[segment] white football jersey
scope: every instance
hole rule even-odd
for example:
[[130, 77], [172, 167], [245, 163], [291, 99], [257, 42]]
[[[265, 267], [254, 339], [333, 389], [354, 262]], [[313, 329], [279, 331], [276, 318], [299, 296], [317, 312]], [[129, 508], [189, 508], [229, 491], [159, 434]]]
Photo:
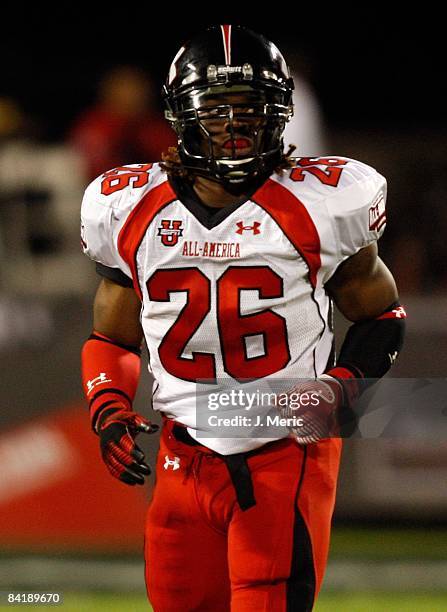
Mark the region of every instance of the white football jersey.
[[[108, 267], [117, 268], [131, 279], [142, 302], [141, 321], [150, 357], [149, 367], [154, 377], [153, 408], [188, 427], [192, 436], [201, 439], [196, 417], [198, 381], [239, 381], [275, 378], [294, 380], [322, 375], [328, 365], [334, 340], [330, 322], [331, 303], [324, 287], [342, 261], [378, 239], [385, 228], [386, 181], [376, 170], [360, 162], [342, 157], [298, 158], [294, 169], [273, 175], [243, 204], [223, 208], [211, 216], [200, 204], [184, 197], [180, 200], [166, 174], [158, 164], [136, 164], [113, 169], [93, 181], [86, 190], [81, 213], [83, 251], [92, 259]], [[272, 440], [253, 435], [249, 438], [208, 438], [200, 441], [222, 455], [250, 450]]]

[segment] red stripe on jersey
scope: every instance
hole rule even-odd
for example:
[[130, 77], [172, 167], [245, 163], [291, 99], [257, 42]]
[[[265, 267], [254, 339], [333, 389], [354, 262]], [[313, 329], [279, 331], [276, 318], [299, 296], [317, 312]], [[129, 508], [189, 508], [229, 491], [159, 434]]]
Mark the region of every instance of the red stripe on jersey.
[[309, 269], [309, 277], [312, 287], [316, 287], [317, 273], [321, 266], [320, 247], [320, 239], [313, 220], [302, 202], [286, 188], [269, 178], [254, 195], [251, 200], [261, 206], [273, 218], [296, 249], [304, 259]]
[[142, 294], [138, 279], [136, 260], [137, 251], [150, 224], [159, 211], [169, 202], [178, 198], [167, 180], [147, 193], [130, 213], [118, 236], [118, 251], [125, 262], [129, 265], [132, 275], [133, 282], [136, 293], [142, 301]]
[[225, 59], [226, 65], [231, 65], [231, 25], [221, 25], [225, 55]]

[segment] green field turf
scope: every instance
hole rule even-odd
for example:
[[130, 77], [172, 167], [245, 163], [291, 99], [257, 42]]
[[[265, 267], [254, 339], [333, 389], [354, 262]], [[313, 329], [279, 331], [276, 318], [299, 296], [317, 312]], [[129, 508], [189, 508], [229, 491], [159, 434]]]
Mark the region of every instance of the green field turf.
[[[347, 527], [335, 526], [332, 531], [331, 540], [330, 559], [354, 558], [385, 560], [447, 560], [447, 529], [436, 527], [415, 528], [363, 527]], [[72, 550], [64, 552], [63, 547], [58, 547], [53, 551], [58, 558], [81, 559], [125, 559], [125, 556], [89, 552]], [[0, 559], [10, 557], [28, 557], [39, 556], [42, 552], [37, 550], [8, 549], [4, 547], [0, 551]], [[53, 555], [47, 546], [43, 554], [50, 559]], [[139, 559], [137, 555], [128, 555], [130, 560]]]
[[[333, 532], [330, 559], [350, 560], [397, 561], [413, 560], [428, 561], [445, 560], [447, 548], [447, 530], [432, 528], [416, 529], [352, 528], [336, 527]], [[444, 593], [422, 593], [417, 591], [408, 593], [374, 592], [367, 593], [351, 591], [343, 592], [323, 591], [314, 612], [447, 612], [447, 577]], [[57, 606], [0, 606], [0, 610], [33, 610], [37, 612], [49, 610], [67, 612], [152, 612], [143, 593], [136, 594], [88, 593], [79, 585], [77, 593], [71, 593], [64, 589], [64, 604]], [[178, 612], [188, 612], [182, 609], [180, 601]], [[67, 558], [76, 558], [76, 555], [67, 555]], [[80, 556], [81, 561], [86, 557]], [[6, 556], [4, 552], [0, 557]]]
[[396, 560], [447, 560], [447, 530], [439, 528], [413, 529], [373, 528], [348, 528], [338, 527], [333, 529], [331, 540], [330, 559], [349, 558], [349, 559], [364, 558], [389, 561]]
[[[331, 593], [322, 594], [314, 612], [445, 612], [447, 608], [447, 593], [443, 594], [409, 593], [403, 594], [375, 593], [346, 594]], [[36, 612], [49, 610], [65, 612], [151, 612], [151, 608], [148, 604], [144, 596], [113, 594], [66, 594], [62, 605], [56, 606], [15, 606], [16, 610], [32, 610]], [[12, 606], [0, 606], [1, 610], [13, 610]], [[179, 612], [187, 612], [179, 604]]]
[[314, 612], [446, 612], [447, 608], [447, 593], [443, 594], [407, 593], [403, 594], [385, 593], [375, 593], [335, 594], [323, 594], [315, 607]]

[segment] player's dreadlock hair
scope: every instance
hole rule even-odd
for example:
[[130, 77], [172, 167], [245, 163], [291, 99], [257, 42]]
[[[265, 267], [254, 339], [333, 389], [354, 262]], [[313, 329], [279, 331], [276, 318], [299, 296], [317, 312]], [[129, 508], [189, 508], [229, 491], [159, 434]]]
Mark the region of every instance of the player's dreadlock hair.
[[160, 162], [160, 166], [169, 176], [180, 177], [184, 179], [191, 180], [191, 172], [182, 165], [179, 153], [177, 147], [173, 146], [168, 148], [167, 152], [163, 152], [161, 156], [162, 158], [162, 162]]
[[[194, 179], [194, 172], [182, 166], [180, 155], [177, 147], [172, 146], [168, 148], [167, 152], [162, 153], [162, 161], [159, 166], [170, 176], [180, 177], [192, 183]], [[294, 144], [290, 144], [287, 152], [282, 154], [280, 161], [274, 169], [275, 173], [282, 174], [289, 169], [293, 168], [295, 164], [292, 154], [297, 148]]]

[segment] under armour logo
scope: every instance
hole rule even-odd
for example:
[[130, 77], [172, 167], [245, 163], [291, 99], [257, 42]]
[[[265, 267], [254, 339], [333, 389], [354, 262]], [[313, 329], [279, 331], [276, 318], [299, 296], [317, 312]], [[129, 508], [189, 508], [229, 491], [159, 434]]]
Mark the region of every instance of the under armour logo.
[[405, 309], [401, 306], [400, 305], [397, 309], [393, 309], [392, 311], [394, 314], [396, 319], [397, 318], [406, 318], [406, 313]]
[[87, 384], [87, 394], [90, 394], [93, 389], [98, 385], [103, 384], [109, 382], [111, 382], [111, 379], [108, 379], [106, 373], [102, 372], [95, 378], [87, 381], [86, 386]]
[[397, 319], [406, 318], [406, 312], [403, 306], [399, 306], [393, 310], [387, 311], [377, 318], [377, 320], [390, 319]]
[[261, 224], [260, 222], [255, 221], [254, 220], [253, 225], [249, 226], [246, 225], [241, 221], [236, 224], [238, 228], [236, 231], [237, 234], [242, 235], [244, 231], [253, 231], [254, 236], [255, 235], [260, 234], [260, 230], [259, 228]]
[[393, 365], [397, 359], [398, 355], [398, 351], [396, 351], [393, 353], [388, 355], [390, 359], [391, 365]]
[[180, 468], [180, 458], [176, 456], [172, 459], [171, 459], [166, 454], [165, 458], [164, 469], [167, 470], [171, 466], [174, 471]]

